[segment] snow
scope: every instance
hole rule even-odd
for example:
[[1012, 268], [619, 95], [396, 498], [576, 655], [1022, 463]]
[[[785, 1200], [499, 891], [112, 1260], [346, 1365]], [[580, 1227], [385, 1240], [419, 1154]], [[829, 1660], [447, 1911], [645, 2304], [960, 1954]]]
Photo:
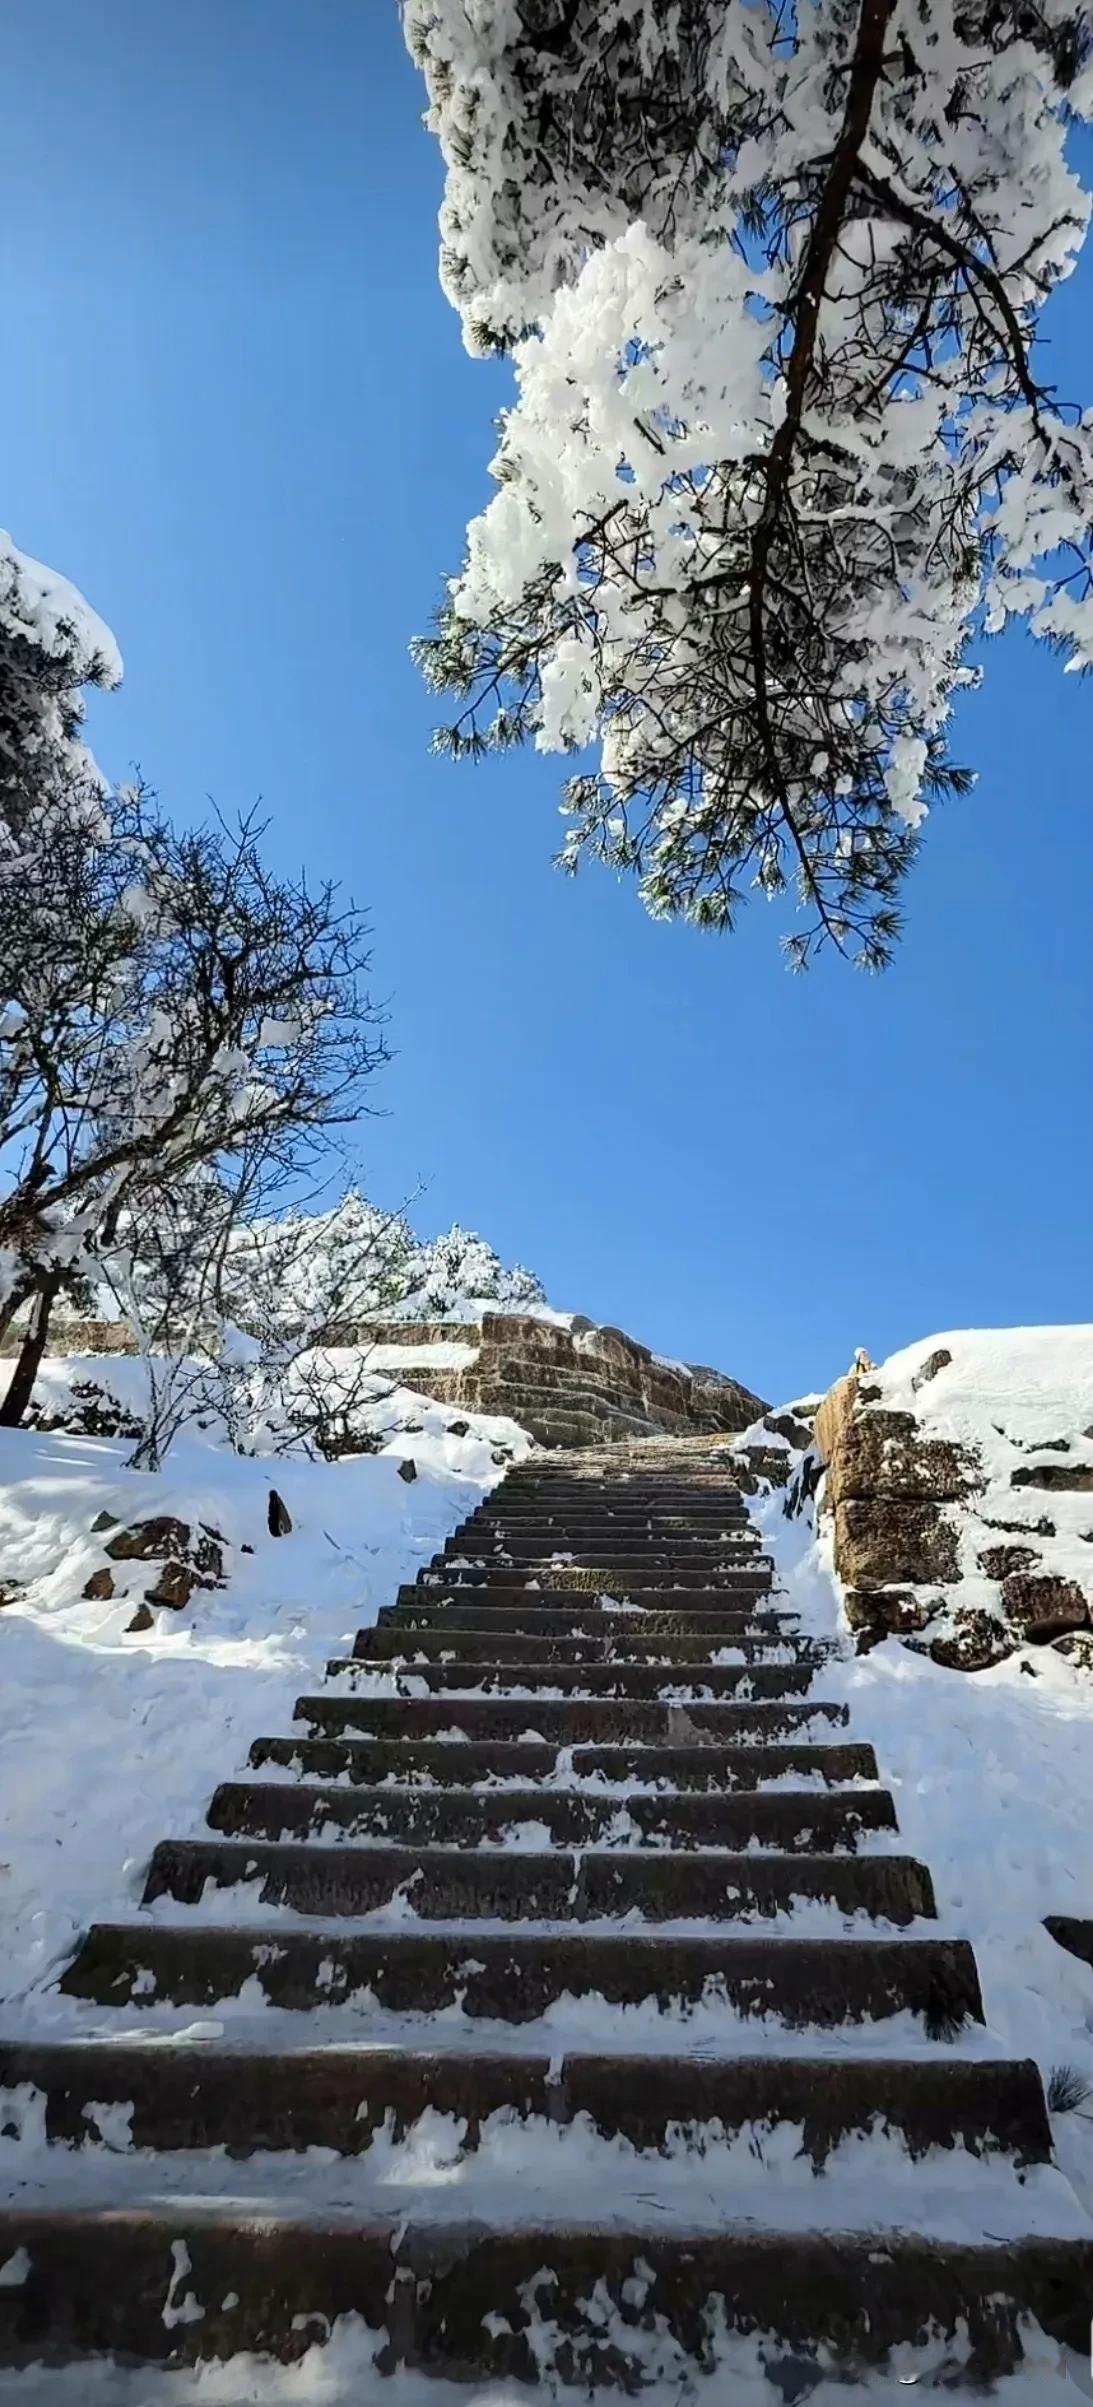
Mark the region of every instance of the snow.
[[91, 679], [109, 688], [121, 683], [123, 671], [120, 653], [111, 631], [68, 579], [20, 551], [6, 532], [0, 530], [0, 625], [6, 632], [26, 638], [69, 667], [73, 687]]
[[368, 1348], [365, 1357], [369, 1369], [377, 1371], [420, 1369], [468, 1369], [478, 1360], [478, 1348], [457, 1341], [436, 1343], [378, 1345]]
[[[559, 2063], [574, 2052], [938, 2054], [910, 2017], [804, 2033], [734, 2012], [716, 1986], [688, 2012], [660, 1998], [619, 2010], [591, 1994], [560, 1999], [535, 2025], [490, 2024], [455, 2005], [436, 2015], [393, 2015], [338, 1986], [306, 2017], [269, 2006], [259, 1976], [204, 2015], [156, 2000], [150, 1975], [126, 2007], [105, 2012], [49, 1987], [89, 1920], [132, 1919], [148, 1854], [162, 1836], [201, 1836], [212, 1788], [241, 1770], [256, 1735], [289, 1729], [296, 1702], [495, 1482], [499, 1442], [527, 1451], [514, 1426], [470, 1415], [466, 1438], [447, 1434], [450, 1409], [413, 1398], [424, 1428], [380, 1454], [328, 1464], [234, 1457], [208, 1433], [178, 1440], [161, 1475], [127, 1471], [122, 1446], [70, 1436], [0, 1432], [0, 1579], [20, 1584], [0, 1617], [0, 1754], [5, 1765], [0, 1882], [5, 1944], [0, 1979], [8, 2035], [186, 2037], [196, 2046], [385, 2046], [537, 2052]], [[3, 2098], [0, 2175], [21, 2204], [156, 2206], [165, 2196], [269, 2215], [473, 2220], [484, 2230], [571, 2222], [575, 2195], [592, 2201], [603, 2224], [661, 2232], [732, 2227], [920, 2229], [958, 2239], [1086, 2231], [1093, 2208], [1093, 2121], [1080, 2112], [1054, 2118], [1059, 2164], [1020, 2181], [959, 2147], [911, 2165], [901, 2143], [876, 2131], [843, 2140], [819, 2184], [792, 2125], [734, 2135], [711, 2125], [673, 2134], [657, 2162], [589, 2126], [493, 2115], [468, 2154], [457, 2122], [431, 2109], [400, 2139], [388, 2127], [355, 2159], [320, 2149], [235, 2162], [216, 2149], [155, 2158], [133, 2147], [128, 2106], [90, 2102], [82, 2149], [45, 2149], [43, 2101], [26, 2083]], [[1093, 1680], [1043, 1649], [1032, 1681], [1014, 1659], [972, 1680], [890, 1643], [853, 1655], [824, 1535], [785, 1515], [781, 1492], [751, 1504], [800, 1635], [826, 1644], [821, 1693], [849, 1707], [851, 1737], [872, 1740], [899, 1813], [898, 1850], [922, 1858], [935, 1878], [941, 1932], [969, 1938], [977, 1954], [988, 2018], [942, 2050], [958, 2056], [1032, 2055], [1046, 2073], [1064, 2061], [1093, 2081], [1093, 1973], [1046, 1938], [1045, 1912], [1093, 1913]], [[1051, 1439], [1093, 1424], [1090, 1331], [951, 1334], [910, 1348], [876, 1373], [886, 1400], [979, 1447], [998, 1480]], [[578, 2407], [552, 2374], [556, 2336], [544, 2304], [534, 2328], [547, 2391], [503, 2381], [454, 2385], [375, 2370], [380, 2338], [349, 2318], [293, 2368], [241, 2357], [194, 2371], [80, 2367], [80, 2396], [97, 2407], [464, 2407]], [[222, 1532], [230, 1581], [139, 1638], [123, 1635], [132, 1597], [91, 1604], [79, 1593], [102, 1553], [90, 1525], [102, 1511], [126, 1520], [168, 1511]], [[234, 1889], [209, 1890], [198, 1910], [160, 1900], [147, 1919], [250, 1921], [276, 1943], [305, 1919]], [[696, 2385], [695, 2398], [731, 2396], [733, 2407], [775, 2407], [759, 2341], [723, 2341], [715, 2380]], [[1029, 2332], [1026, 2368], [997, 2387], [998, 2407], [1043, 2407], [1070, 2387], [1057, 2347]], [[664, 2333], [650, 2336], [648, 2407], [676, 2407], [692, 2393]], [[183, 2238], [163, 2271], [167, 2330], [202, 2319]], [[930, 2373], [929, 2349], [855, 2392], [864, 2407], [892, 2407]], [[376, 1913], [317, 1927], [421, 1930], [407, 1888]], [[50, 2401], [55, 2374], [0, 2372], [0, 2400]], [[805, 1934], [849, 1927], [820, 1902], [761, 1924]], [[292, 1536], [270, 1539], [265, 1509], [271, 1476], [293, 1515]], [[533, 1819], [510, 1824], [505, 1845], [533, 1852], [548, 1845], [548, 1826]], [[916, 1390], [911, 1383], [929, 1354], [947, 1344], [954, 1363]], [[0, 2266], [0, 2284], [19, 2285], [32, 2270], [24, 2249]], [[820, 2381], [809, 2407], [842, 2407], [842, 2386]], [[126, 1388], [141, 1366], [114, 1358], [99, 1367]], [[395, 1666], [375, 1676], [377, 1696], [409, 1683]], [[459, 1924], [470, 1960], [486, 1921]], [[558, 1750], [553, 1786], [573, 1784], [572, 1763]], [[408, 1447], [419, 1474], [409, 1486], [397, 1474]], [[627, 1836], [623, 1789], [614, 1841]]]
[[[506, 2379], [452, 2384], [412, 2372], [380, 2373], [375, 2368], [386, 2334], [372, 2332], [356, 2317], [338, 2321], [326, 2345], [312, 2345], [294, 2366], [243, 2356], [191, 2370], [126, 2372], [109, 2364], [81, 2365], [79, 2396], [90, 2407], [547, 2407], [589, 2407], [590, 2388], [565, 2385], [550, 2371], [551, 2330], [542, 2322], [546, 2382], [529, 2386]], [[725, 2340], [716, 2351], [716, 2375], [692, 2385], [683, 2367], [642, 2385], [643, 2407], [749, 2407], [779, 2407], [785, 2390], [774, 2391], [763, 2370], [762, 2340]], [[1057, 2396], [1060, 2407], [1075, 2399], [1074, 2382], [1060, 2367], [1058, 2347], [1031, 2328], [1025, 2333], [1026, 2369], [1001, 2381], [992, 2395], [1001, 2407], [1047, 2407]], [[916, 2357], [914, 2373], [846, 2388], [841, 2382], [821, 2380], [806, 2393], [811, 2407], [907, 2407], [909, 2382], [926, 2378]], [[56, 2407], [56, 2371], [30, 2367], [11, 2377], [0, 2374], [0, 2399]], [[613, 2404], [621, 2394], [613, 2389], [605, 2395]], [[940, 2347], [923, 2353], [940, 2360]], [[938, 2395], [954, 2396], [950, 2382]]]
[[[496, 1481], [499, 1440], [526, 1452], [527, 1442], [511, 1423], [472, 1415], [467, 1437], [446, 1435], [449, 1411], [414, 1397], [424, 1428], [386, 1453], [325, 1464], [245, 1458], [191, 1438], [177, 1441], [162, 1475], [127, 1470], [123, 1445], [69, 1436], [0, 1431], [0, 1581], [16, 1591], [0, 1616], [0, 1914], [4, 1936], [0, 1981], [7, 2030], [33, 2026], [46, 2008], [43, 1997], [91, 1920], [128, 1915], [136, 1904], [148, 1858], [160, 1837], [198, 1835], [216, 1782], [244, 1770], [251, 1741], [265, 1731], [288, 1730], [298, 1694], [320, 1686], [327, 1656], [351, 1651], [356, 1630], [392, 1599]], [[90, 1525], [104, 1511], [124, 1522], [164, 1512], [217, 1529], [225, 1539], [230, 1586], [197, 1593], [183, 1614], [158, 1611], [153, 1631], [123, 1634], [149, 1570], [139, 1562], [116, 1567], [121, 1595], [110, 1601], [85, 1601], [80, 1590], [104, 1556]], [[272, 1540], [265, 1517], [272, 1478], [293, 1516], [292, 1535]], [[114, 1378], [139, 1374], [140, 1364], [112, 1358], [99, 1366]], [[398, 1463], [411, 1450], [419, 1473], [411, 1484], [398, 1477]]]

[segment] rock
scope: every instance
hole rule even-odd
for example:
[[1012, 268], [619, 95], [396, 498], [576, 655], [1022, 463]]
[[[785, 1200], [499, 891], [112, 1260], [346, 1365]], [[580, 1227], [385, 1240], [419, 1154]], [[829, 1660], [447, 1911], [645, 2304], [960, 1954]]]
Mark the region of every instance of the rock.
[[1031, 1523], [1020, 1521], [1014, 1522], [984, 1517], [983, 1526], [1023, 1538], [1034, 1537], [1054, 1537], [1056, 1533], [1056, 1524], [1044, 1515], [1035, 1522]]
[[188, 1604], [196, 1587], [202, 1585], [193, 1565], [178, 1559], [170, 1559], [163, 1564], [155, 1585], [146, 1591], [146, 1603], [181, 1610]]
[[1077, 1583], [1055, 1575], [1032, 1575], [1023, 1571], [1009, 1577], [1002, 1583], [1002, 1601], [1007, 1612], [1023, 1636], [1045, 1641], [1065, 1632], [1087, 1626], [1090, 1618], [1088, 1598]]
[[949, 1503], [961, 1500], [978, 1481], [978, 1464], [956, 1441], [925, 1436], [911, 1413], [871, 1409], [858, 1413], [844, 1423], [829, 1461], [827, 1496], [832, 1505], [845, 1498], [908, 1497]]
[[763, 1426], [775, 1434], [783, 1437], [790, 1446], [798, 1451], [805, 1451], [812, 1443], [811, 1428], [802, 1420], [796, 1419], [791, 1412], [776, 1414], [767, 1414], [764, 1418]]
[[916, 1392], [952, 1363], [952, 1355], [949, 1349], [941, 1347], [931, 1353], [912, 1379], [912, 1389]]
[[1042, 1559], [1035, 1549], [1020, 1545], [994, 1545], [986, 1548], [980, 1552], [977, 1559], [979, 1566], [990, 1579], [1001, 1582], [1014, 1575], [1028, 1571]]
[[959, 1616], [949, 1634], [933, 1640], [929, 1647], [930, 1658], [943, 1667], [972, 1672], [986, 1668], [1006, 1658], [1012, 1650], [1012, 1636], [994, 1615], [980, 1609], [971, 1609]]
[[459, 1419], [448, 1425], [447, 1434], [460, 1438], [469, 1434], [469, 1422], [463, 1419]]
[[107, 1554], [114, 1560], [144, 1559], [189, 1553], [191, 1536], [189, 1525], [172, 1515], [160, 1515], [147, 1518], [119, 1531], [106, 1547]]
[[417, 1467], [414, 1458], [403, 1458], [398, 1465], [398, 1476], [407, 1483], [415, 1481], [417, 1477]]
[[814, 1418], [813, 1442], [824, 1464], [830, 1463], [857, 1404], [859, 1384], [855, 1374], [851, 1373], [836, 1383], [823, 1398]]
[[91, 1525], [91, 1534], [101, 1534], [118, 1526], [119, 1515], [104, 1510], [97, 1515]]
[[1021, 1466], [1012, 1472], [1010, 1484], [1015, 1488], [1030, 1487], [1051, 1491], [1093, 1491], [1093, 1464], [1073, 1463], [1035, 1463]]
[[894, 1585], [927, 1585], [958, 1582], [962, 1577], [958, 1560], [956, 1530], [942, 1518], [939, 1504], [923, 1499], [875, 1497], [845, 1499], [835, 1509], [835, 1556], [837, 1568], [847, 1587], [870, 1589]]
[[1, 1581], [0, 1586], [0, 1610], [16, 1602], [23, 1591], [22, 1583], [11, 1581]]
[[906, 1589], [892, 1588], [867, 1589], [857, 1588], [846, 1591], [845, 1606], [848, 1622], [855, 1633], [857, 1651], [862, 1654], [891, 1635], [903, 1636], [921, 1631], [940, 1608], [943, 1600], [939, 1598], [923, 1599]]
[[87, 1600], [108, 1600], [113, 1598], [116, 1592], [114, 1577], [108, 1566], [103, 1566], [91, 1575], [85, 1585], [81, 1595]]
[[131, 1619], [126, 1626], [126, 1634], [138, 1633], [154, 1627], [154, 1616], [146, 1602], [142, 1602], [138, 1606]]
[[1052, 1650], [1072, 1662], [1081, 1669], [1093, 1672], [1093, 1632], [1085, 1630], [1069, 1630], [1052, 1642]]
[[293, 1525], [290, 1513], [278, 1491], [271, 1487], [269, 1491], [267, 1510], [267, 1524], [270, 1535], [278, 1538], [292, 1533]]

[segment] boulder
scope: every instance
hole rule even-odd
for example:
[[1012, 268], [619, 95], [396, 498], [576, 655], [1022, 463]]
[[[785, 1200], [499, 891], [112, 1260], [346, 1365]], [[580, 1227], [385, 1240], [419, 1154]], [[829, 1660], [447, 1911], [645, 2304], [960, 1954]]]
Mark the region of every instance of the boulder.
[[991, 1545], [981, 1551], [977, 1559], [980, 1568], [988, 1578], [1001, 1582], [1016, 1574], [1027, 1572], [1040, 1562], [1041, 1558], [1036, 1549], [1022, 1545]]
[[267, 1524], [270, 1536], [281, 1537], [292, 1533], [293, 1524], [289, 1510], [277, 1490], [271, 1487], [269, 1491], [267, 1509]]
[[956, 1441], [925, 1436], [911, 1413], [869, 1408], [845, 1420], [829, 1463], [827, 1497], [833, 1505], [848, 1497], [908, 1497], [944, 1502], [957, 1502], [976, 1484], [978, 1465]]
[[1012, 1635], [997, 1617], [985, 1610], [974, 1608], [960, 1614], [947, 1634], [934, 1639], [929, 1646], [930, 1658], [943, 1667], [969, 1672], [985, 1669], [1005, 1659], [1012, 1651]]
[[164, 1562], [154, 1585], [145, 1591], [145, 1602], [149, 1605], [163, 1606], [175, 1610], [181, 1610], [188, 1604], [196, 1587], [210, 1584], [201, 1580], [193, 1564], [172, 1557]]
[[1093, 1671], [1093, 1630], [1069, 1630], [1052, 1642], [1053, 1651], [1069, 1660], [1082, 1670]]
[[1093, 1464], [1056, 1462], [1022, 1465], [1012, 1472], [1010, 1483], [1014, 1488], [1030, 1487], [1050, 1491], [1093, 1492]]
[[916, 1392], [923, 1386], [927, 1384], [952, 1362], [951, 1350], [941, 1346], [933, 1351], [912, 1378], [912, 1389]]
[[1060, 1576], [1019, 1572], [1007, 1577], [1002, 1583], [1002, 1601], [1015, 1626], [1024, 1637], [1046, 1641], [1067, 1632], [1088, 1626], [1090, 1619], [1088, 1598], [1078, 1584]]
[[939, 1505], [929, 1500], [881, 1496], [844, 1499], [835, 1508], [835, 1562], [847, 1587], [870, 1589], [894, 1584], [921, 1585], [958, 1582], [962, 1576], [958, 1562], [956, 1530], [943, 1518]]
[[190, 1526], [174, 1516], [165, 1514], [150, 1517], [118, 1531], [105, 1550], [113, 1560], [148, 1559], [184, 1551], [189, 1547]]
[[848, 1621], [855, 1634], [857, 1652], [863, 1653], [890, 1636], [905, 1636], [921, 1632], [938, 1610], [942, 1600], [938, 1598], [922, 1599], [909, 1590], [891, 1587], [874, 1589], [852, 1588], [846, 1592], [845, 1607]]

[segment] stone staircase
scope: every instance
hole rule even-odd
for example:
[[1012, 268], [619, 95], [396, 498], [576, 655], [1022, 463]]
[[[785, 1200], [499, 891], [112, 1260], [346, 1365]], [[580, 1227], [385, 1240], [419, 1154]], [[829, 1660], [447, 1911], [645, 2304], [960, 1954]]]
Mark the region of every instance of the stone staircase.
[[455, 2379], [555, 2377], [593, 2391], [667, 2384], [673, 2400], [764, 2367], [772, 2400], [804, 2399], [824, 2366], [849, 2379], [919, 2351], [969, 2392], [1021, 2360], [1023, 2317], [1078, 2349], [1087, 2342], [1093, 2241], [1058, 2172], [1037, 2068], [992, 2053], [971, 1949], [937, 1930], [929, 1870], [904, 1854], [873, 1754], [823, 1693], [823, 1651], [796, 1631], [717, 1443], [659, 1440], [533, 1460], [513, 1471], [315, 1695], [300, 1699], [294, 1731], [257, 1738], [247, 1775], [216, 1790], [204, 1839], [162, 1842], [133, 1922], [93, 1927], [62, 1981], [78, 2037], [0, 2046], [0, 2086], [47, 2138], [41, 2185], [0, 2213], [0, 2363], [56, 2362], [59, 2398], [80, 2396], [79, 2360], [98, 2354], [176, 2365], [250, 2350], [293, 2359], [349, 2314], [385, 2335], [377, 2363]]

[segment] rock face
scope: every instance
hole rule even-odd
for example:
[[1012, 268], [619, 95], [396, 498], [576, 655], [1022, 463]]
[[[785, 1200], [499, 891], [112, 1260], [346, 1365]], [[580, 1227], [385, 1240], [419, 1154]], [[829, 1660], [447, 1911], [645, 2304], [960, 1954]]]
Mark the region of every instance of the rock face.
[[[619, 1329], [576, 1318], [569, 1322], [490, 1312], [477, 1325], [427, 1324], [335, 1324], [321, 1333], [321, 1342], [330, 1345], [373, 1343], [384, 1349], [384, 1372], [440, 1400], [480, 1412], [511, 1416], [546, 1446], [581, 1446], [643, 1435], [736, 1433], [750, 1426], [765, 1412], [763, 1401], [730, 1378], [708, 1368], [666, 1362]], [[471, 1351], [472, 1359], [453, 1368], [413, 1362], [414, 1353], [455, 1339]], [[399, 1369], [394, 1352], [406, 1348], [406, 1370]]]
[[[845, 1585], [846, 1614], [860, 1650], [896, 1635], [949, 1668], [982, 1671], [1020, 1648], [1053, 1646], [1079, 1666], [1093, 1665], [1093, 1539], [1085, 1498], [1093, 1488], [1093, 1430], [1087, 1405], [1093, 1393], [1093, 1342], [1087, 1330], [958, 1332], [945, 1344], [906, 1349], [878, 1369], [866, 1365], [835, 1384], [815, 1413], [814, 1452], [804, 1460], [814, 1488], [818, 1457], [823, 1466], [822, 1507], [832, 1518], [836, 1569]], [[1052, 1493], [1052, 1515], [1036, 1510], [1043, 1489]]]
[[925, 1435], [911, 1412], [887, 1409], [871, 1400], [877, 1393], [868, 1376], [852, 1373], [831, 1391], [816, 1413], [815, 1441], [826, 1463], [825, 1506], [833, 1511], [836, 1567], [855, 1600], [847, 1609], [862, 1648], [889, 1634], [905, 1635], [924, 1629], [931, 1617], [931, 1605], [907, 1591], [927, 1584], [955, 1585], [961, 1579], [956, 1530], [942, 1508], [965, 1497], [977, 1484], [977, 1464], [957, 1441]]

